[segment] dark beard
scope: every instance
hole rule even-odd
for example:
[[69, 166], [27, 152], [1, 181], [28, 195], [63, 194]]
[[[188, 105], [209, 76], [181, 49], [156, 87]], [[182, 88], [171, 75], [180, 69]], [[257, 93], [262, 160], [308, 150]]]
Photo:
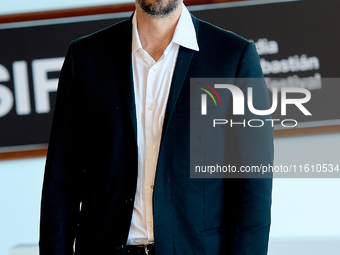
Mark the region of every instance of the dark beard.
[[161, 18], [167, 16], [177, 9], [178, 6], [181, 1], [182, 0], [169, 0], [169, 4], [165, 5], [163, 3], [164, 0], [156, 0], [156, 3], [154, 4], [149, 4], [145, 2], [148, 0], [137, 0], [137, 2], [140, 8], [146, 13], [151, 16], [155, 18]]

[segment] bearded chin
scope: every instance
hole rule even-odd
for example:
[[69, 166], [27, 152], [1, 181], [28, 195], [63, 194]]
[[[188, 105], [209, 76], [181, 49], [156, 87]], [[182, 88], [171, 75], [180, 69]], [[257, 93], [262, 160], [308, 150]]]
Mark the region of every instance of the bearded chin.
[[156, 2], [152, 4], [151, 3], [147, 3], [147, 0], [137, 0], [137, 3], [142, 10], [147, 14], [155, 18], [161, 18], [167, 16], [176, 10], [181, 0], [169, 0], [169, 2], [164, 4], [164, 0], [156, 0]]

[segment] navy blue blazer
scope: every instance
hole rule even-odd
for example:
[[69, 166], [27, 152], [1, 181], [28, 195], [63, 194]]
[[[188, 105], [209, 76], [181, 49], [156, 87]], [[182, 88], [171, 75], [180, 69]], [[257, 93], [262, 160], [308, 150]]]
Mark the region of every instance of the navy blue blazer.
[[[137, 179], [137, 132], [131, 62], [132, 18], [71, 42], [61, 73], [46, 164], [41, 206], [40, 255], [72, 255], [74, 240], [77, 255], [101, 255], [124, 254], [132, 215]], [[156, 254], [161, 255], [183, 254], [188, 255], [214, 254], [261, 255], [267, 254], [270, 218], [272, 179], [219, 179], [189, 178], [189, 124], [190, 109], [182, 105], [188, 105], [190, 94], [189, 86], [191, 77], [263, 77], [257, 53], [254, 44], [239, 36], [192, 17], [197, 34], [199, 53], [180, 46], [166, 111], [155, 180], [153, 201], [155, 245]], [[273, 163], [273, 128], [260, 128], [246, 129], [238, 128], [227, 134], [228, 142], [225, 148], [224, 161], [247, 165]], [[264, 85], [254, 91], [256, 97], [261, 99], [259, 103], [264, 110], [269, 108], [268, 92]], [[253, 118], [250, 112], [246, 112], [246, 118]], [[231, 107], [231, 101], [226, 103], [226, 107]]]

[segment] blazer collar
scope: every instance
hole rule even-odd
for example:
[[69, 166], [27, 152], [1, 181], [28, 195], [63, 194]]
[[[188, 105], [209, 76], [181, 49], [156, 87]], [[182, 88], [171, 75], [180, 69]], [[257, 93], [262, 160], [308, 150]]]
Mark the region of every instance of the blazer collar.
[[[181, 46], [179, 51], [175, 68], [172, 80], [170, 91], [164, 119], [162, 132], [161, 145], [162, 146], [164, 138], [167, 132], [168, 127], [178, 98], [186, 77], [195, 51]], [[192, 14], [191, 16], [195, 28], [196, 34], [196, 38], [198, 39], [199, 22]]]
[[119, 74], [121, 77], [121, 83], [124, 91], [128, 109], [129, 115], [128, 117], [133, 127], [134, 135], [137, 144], [137, 129], [136, 112], [134, 92], [133, 78], [132, 59], [131, 55], [132, 43], [132, 21], [133, 13], [126, 23], [126, 32], [123, 38], [119, 38], [123, 41], [121, 44], [123, 48], [122, 49], [120, 61], [123, 61], [118, 65], [121, 68]]

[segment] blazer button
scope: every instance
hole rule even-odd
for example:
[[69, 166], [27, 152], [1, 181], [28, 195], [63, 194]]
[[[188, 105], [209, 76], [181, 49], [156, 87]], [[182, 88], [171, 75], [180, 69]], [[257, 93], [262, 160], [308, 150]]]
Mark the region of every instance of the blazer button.
[[117, 248], [118, 250], [123, 249], [124, 249], [124, 245], [122, 244], [121, 246], [117, 246]]

